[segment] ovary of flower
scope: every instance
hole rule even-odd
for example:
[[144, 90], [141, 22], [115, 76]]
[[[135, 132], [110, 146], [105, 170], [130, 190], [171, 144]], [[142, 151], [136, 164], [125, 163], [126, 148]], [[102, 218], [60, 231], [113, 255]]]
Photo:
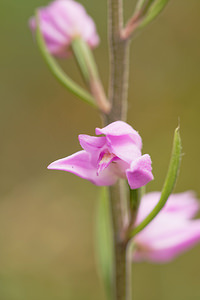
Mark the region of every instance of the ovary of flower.
[[[96, 31], [96, 27], [94, 22], [81, 4], [75, 1], [71, 0], [56, 0], [51, 3], [46, 7], [38, 9], [39, 17], [40, 29], [43, 35], [47, 48], [51, 54], [60, 57], [64, 57], [70, 54], [70, 45], [73, 39], [80, 37], [92, 48], [96, 47], [99, 42], [99, 37]], [[36, 29], [36, 22], [34, 17], [32, 17], [29, 22], [30, 28], [34, 33]]]
[[141, 154], [142, 142], [140, 135], [131, 126], [124, 122], [120, 121], [116, 121], [101, 129], [96, 127], [96, 135], [105, 135], [97, 137], [85, 135], [79, 135], [79, 140], [80, 144], [84, 150], [78, 152], [72, 155], [54, 162], [47, 167], [50, 169], [54, 169], [67, 171], [90, 181], [96, 185], [103, 186], [109, 186], [115, 184], [119, 178], [126, 178], [131, 188], [132, 189], [136, 189], [146, 184], [153, 179], [150, 156], [147, 154], [143, 155]]
[[[134, 259], [136, 261], [148, 261], [156, 263], [164, 263], [170, 261], [183, 252], [189, 249], [199, 242], [200, 242], [200, 220], [198, 219], [194, 220], [192, 219], [197, 213], [199, 209], [199, 203], [195, 196], [192, 192], [183, 192], [185, 193], [174, 194], [170, 196], [165, 206], [150, 224], [134, 237], [134, 242], [135, 246]], [[159, 200], [160, 196], [160, 192], [153, 192], [147, 194], [142, 198], [137, 217], [136, 224], [139, 224], [153, 209]]]

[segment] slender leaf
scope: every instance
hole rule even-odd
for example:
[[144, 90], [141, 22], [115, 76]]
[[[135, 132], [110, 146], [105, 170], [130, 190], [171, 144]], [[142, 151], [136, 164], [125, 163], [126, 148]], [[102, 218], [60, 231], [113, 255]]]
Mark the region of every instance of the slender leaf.
[[139, 27], [142, 28], [155, 19], [161, 12], [169, 1], [170, 0], [155, 0], [148, 10], [141, 23]]
[[40, 51], [45, 61], [53, 75], [54, 75], [59, 82], [71, 92], [80, 98], [80, 99], [93, 106], [96, 106], [94, 98], [86, 91], [80, 87], [80, 86], [67, 76], [63, 70], [60, 67], [56, 61], [50, 54], [47, 49], [43, 36], [40, 30], [39, 21], [39, 15], [36, 11], [36, 22], [37, 26], [36, 31], [36, 40]]
[[138, 0], [137, 5], [136, 3], [135, 13], [139, 13], [137, 12], [141, 11], [142, 8], [146, 2], [146, 0]]
[[172, 153], [168, 171], [163, 188], [161, 194], [160, 200], [159, 201], [155, 207], [145, 219], [135, 228], [130, 232], [130, 237], [134, 236], [147, 226], [157, 215], [166, 203], [169, 197], [173, 190], [178, 174], [180, 165], [181, 157], [181, 140], [179, 132], [179, 128], [175, 129], [174, 139]]
[[144, 16], [148, 10], [149, 8], [155, 0], [139, 0], [136, 6], [135, 13], [140, 13], [141, 16]]
[[98, 203], [96, 229], [96, 248], [98, 268], [99, 274], [103, 282], [108, 299], [111, 299], [112, 292], [113, 264], [113, 259], [112, 236], [111, 230], [110, 213], [110, 209], [108, 196], [108, 192], [106, 187], [102, 187], [100, 198]]

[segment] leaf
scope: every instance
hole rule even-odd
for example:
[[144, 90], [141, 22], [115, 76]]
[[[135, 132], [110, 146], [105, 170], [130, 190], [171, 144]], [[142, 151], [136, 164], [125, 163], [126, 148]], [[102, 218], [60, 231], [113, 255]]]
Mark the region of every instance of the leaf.
[[137, 13], [141, 11], [142, 11], [142, 10], [146, 3], [147, 4], [148, 2], [152, 2], [152, 0], [149, 1], [145, 0], [139, 0], [136, 5], [135, 13]]
[[[170, 0], [155, 0], [151, 6], [149, 8], [143, 19], [143, 21], [141, 22], [139, 27], [141, 28], [145, 27], [145, 26], [156, 18], [161, 12], [169, 1]], [[142, 2], [144, 2], [143, 0]]]
[[106, 187], [102, 187], [101, 190], [100, 198], [98, 202], [96, 221], [96, 243], [97, 263], [98, 269], [101, 280], [102, 279], [108, 299], [111, 299], [112, 292], [113, 264], [113, 259], [112, 236], [111, 227], [110, 212], [110, 208], [108, 196], [108, 192]]
[[160, 200], [159, 201], [155, 207], [145, 219], [135, 228], [130, 232], [130, 237], [134, 236], [146, 227], [157, 215], [166, 203], [169, 197], [172, 192], [175, 185], [177, 179], [180, 166], [181, 156], [181, 140], [179, 131], [179, 127], [175, 129], [174, 138], [172, 153], [168, 171], [164, 184], [161, 194]]
[[60, 67], [54, 58], [52, 57], [47, 48], [42, 34], [40, 30], [39, 21], [39, 15], [36, 11], [35, 19], [36, 17], [36, 26], [37, 24], [36, 31], [36, 40], [40, 51], [45, 61], [53, 75], [54, 75], [59, 82], [71, 92], [77, 96], [82, 100], [93, 106], [96, 106], [94, 101], [95, 101], [93, 97], [86, 91], [80, 87], [80, 86], [67, 76], [63, 70]]

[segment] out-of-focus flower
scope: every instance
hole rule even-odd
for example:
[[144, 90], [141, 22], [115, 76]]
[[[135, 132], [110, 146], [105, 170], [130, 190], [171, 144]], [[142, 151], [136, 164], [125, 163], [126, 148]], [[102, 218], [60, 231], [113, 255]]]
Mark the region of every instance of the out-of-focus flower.
[[116, 121], [101, 129], [96, 127], [96, 134], [105, 136], [96, 137], [87, 135], [79, 135], [79, 140], [80, 144], [84, 150], [78, 152], [72, 155], [54, 162], [47, 167], [50, 169], [54, 169], [68, 171], [90, 181], [96, 185], [105, 186], [113, 185], [119, 178], [123, 178], [127, 179], [131, 189], [136, 189], [146, 184], [153, 179], [150, 156], [147, 154], [141, 156], [142, 141], [140, 135], [131, 126], [124, 122], [120, 121]]
[[[134, 239], [135, 244], [134, 261], [147, 261], [159, 263], [169, 262], [177, 256], [190, 248], [200, 241], [200, 220], [191, 220], [195, 216], [199, 209], [199, 204], [194, 194], [190, 191], [171, 195], [163, 209], [161, 211], [149, 225], [136, 235]], [[160, 192], [153, 192], [147, 194], [142, 198], [137, 217], [136, 224], [139, 224], [153, 209], [159, 200], [160, 196]]]
[[[45, 7], [38, 9], [39, 13], [40, 29], [42, 33], [48, 49], [50, 53], [56, 56], [63, 57], [67, 56], [70, 52], [70, 45], [73, 39], [80, 37], [92, 48], [97, 46], [99, 42], [99, 37], [96, 31], [96, 27], [94, 22], [90, 16], [86, 12], [86, 11], [82, 5], [72, 0], [56, 0]], [[31, 28], [34, 33], [36, 29], [36, 22], [35, 17], [32, 17], [29, 23]]]

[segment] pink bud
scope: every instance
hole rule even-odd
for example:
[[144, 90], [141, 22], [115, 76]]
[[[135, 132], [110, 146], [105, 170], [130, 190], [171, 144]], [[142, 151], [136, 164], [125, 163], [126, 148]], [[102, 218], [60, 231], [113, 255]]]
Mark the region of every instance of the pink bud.
[[[39, 9], [40, 29], [42, 33], [48, 49], [50, 53], [56, 56], [61, 57], [67, 57], [70, 53], [70, 45], [73, 39], [77, 37], [81, 37], [92, 48], [96, 47], [99, 42], [99, 37], [96, 31], [96, 27], [94, 22], [90, 16], [86, 12], [86, 11], [82, 5], [72, 0], [57, 0], [44, 7]], [[35, 33], [36, 27], [36, 22], [35, 17], [32, 17], [29, 22], [31, 30]]]

